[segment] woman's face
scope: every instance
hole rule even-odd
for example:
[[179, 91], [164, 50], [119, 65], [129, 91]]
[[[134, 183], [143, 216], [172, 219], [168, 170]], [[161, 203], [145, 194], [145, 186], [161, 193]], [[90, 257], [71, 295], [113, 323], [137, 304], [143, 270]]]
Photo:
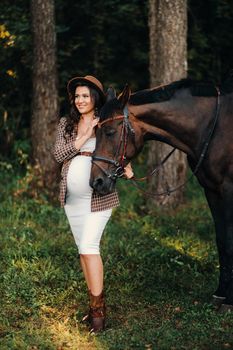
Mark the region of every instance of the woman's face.
[[91, 98], [90, 89], [86, 86], [77, 86], [75, 92], [75, 105], [78, 110], [80, 114], [87, 114], [93, 111], [95, 107], [93, 99]]

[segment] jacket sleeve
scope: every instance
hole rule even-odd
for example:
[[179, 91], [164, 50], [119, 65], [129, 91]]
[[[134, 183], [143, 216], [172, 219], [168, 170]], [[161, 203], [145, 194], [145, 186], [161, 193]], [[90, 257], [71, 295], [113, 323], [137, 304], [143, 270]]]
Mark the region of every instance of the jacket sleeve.
[[56, 160], [58, 163], [62, 163], [66, 160], [68, 160], [74, 157], [78, 152], [74, 144], [74, 136], [68, 137], [67, 140], [64, 136], [64, 132], [66, 124], [66, 118], [61, 118], [57, 130], [57, 132], [55, 144], [53, 151], [54, 156]]

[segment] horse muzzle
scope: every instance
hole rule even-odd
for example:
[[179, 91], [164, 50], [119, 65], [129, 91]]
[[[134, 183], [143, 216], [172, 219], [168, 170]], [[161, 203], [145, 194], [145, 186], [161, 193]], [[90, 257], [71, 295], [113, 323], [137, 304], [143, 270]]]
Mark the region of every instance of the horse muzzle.
[[[95, 191], [101, 195], [109, 194], [110, 193], [114, 191], [116, 180], [124, 175], [124, 168], [118, 161], [114, 160], [104, 157], [97, 156], [93, 156], [92, 159], [92, 169], [90, 181], [90, 185]], [[106, 163], [110, 165], [110, 169], [106, 169], [101, 165], [100, 164], [101, 162]]]
[[104, 174], [99, 174], [95, 176], [91, 176], [90, 181], [90, 186], [100, 195], [106, 195], [114, 191], [116, 182], [116, 180], [111, 179], [113, 178], [108, 177]]

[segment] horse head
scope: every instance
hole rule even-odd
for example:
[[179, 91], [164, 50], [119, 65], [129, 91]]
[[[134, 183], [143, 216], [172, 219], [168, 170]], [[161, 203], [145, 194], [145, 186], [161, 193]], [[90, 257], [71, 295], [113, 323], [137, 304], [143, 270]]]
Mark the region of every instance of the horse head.
[[139, 147], [137, 144], [139, 137], [139, 129], [136, 124], [136, 118], [135, 118], [129, 114], [127, 105], [131, 94], [130, 88], [127, 84], [118, 97], [117, 98], [113, 88], [109, 88], [107, 92], [106, 101], [100, 112], [100, 121], [99, 121], [96, 133], [96, 147], [92, 161], [92, 168], [90, 180], [90, 184], [98, 193], [103, 195], [112, 192], [114, 189], [117, 178], [121, 177], [124, 173], [124, 168], [129, 162], [139, 151]]

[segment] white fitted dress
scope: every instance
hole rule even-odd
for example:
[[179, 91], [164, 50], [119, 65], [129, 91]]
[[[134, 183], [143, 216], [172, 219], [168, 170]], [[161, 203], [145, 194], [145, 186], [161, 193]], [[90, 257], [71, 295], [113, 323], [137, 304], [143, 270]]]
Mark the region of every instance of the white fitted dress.
[[[80, 254], [99, 254], [99, 246], [103, 231], [111, 215], [112, 209], [95, 212], [91, 212], [91, 205], [92, 189], [89, 184], [91, 168], [91, 156], [78, 155], [73, 158], [69, 167], [67, 178], [67, 190], [65, 210], [72, 232]], [[95, 148], [96, 140], [95, 138], [90, 138], [80, 149], [81, 152], [93, 152]]]

